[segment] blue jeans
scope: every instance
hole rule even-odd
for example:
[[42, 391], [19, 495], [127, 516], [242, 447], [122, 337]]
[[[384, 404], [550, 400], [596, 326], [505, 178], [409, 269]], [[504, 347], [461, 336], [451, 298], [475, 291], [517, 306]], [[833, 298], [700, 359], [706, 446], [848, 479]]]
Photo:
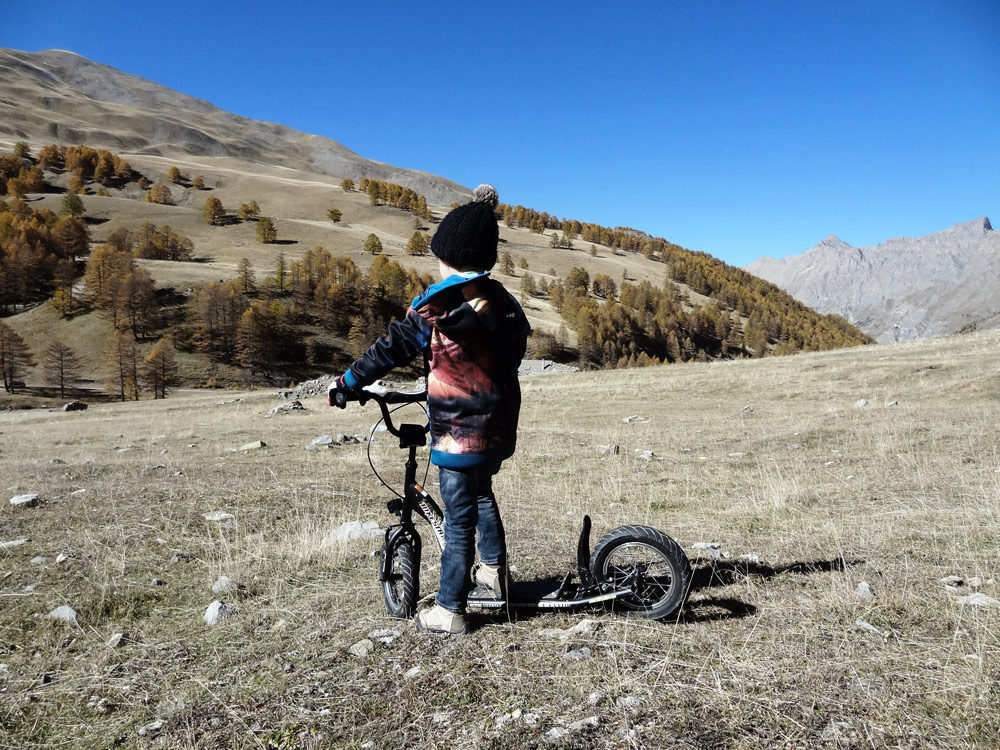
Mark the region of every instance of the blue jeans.
[[472, 589], [471, 570], [474, 562], [477, 530], [479, 535], [478, 546], [481, 562], [492, 565], [506, 565], [506, 551], [505, 533], [492, 487], [492, 478], [499, 470], [501, 462], [494, 462], [462, 470], [456, 470], [439, 467], [441, 497], [445, 507], [445, 546], [441, 556], [440, 586], [436, 598], [437, 604], [453, 613], [465, 613], [467, 595]]

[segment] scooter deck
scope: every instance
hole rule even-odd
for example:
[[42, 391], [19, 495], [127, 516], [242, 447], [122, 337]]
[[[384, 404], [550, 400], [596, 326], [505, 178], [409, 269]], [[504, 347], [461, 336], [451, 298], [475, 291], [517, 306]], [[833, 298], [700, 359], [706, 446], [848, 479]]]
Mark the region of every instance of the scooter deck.
[[514, 583], [509, 601], [496, 598], [491, 589], [478, 585], [468, 598], [467, 605], [474, 608], [491, 609], [513, 608], [518, 609], [566, 609], [577, 608], [608, 601], [631, 595], [634, 592], [627, 588], [609, 591], [589, 592], [577, 591], [575, 586], [567, 590], [557, 581], [519, 581]]

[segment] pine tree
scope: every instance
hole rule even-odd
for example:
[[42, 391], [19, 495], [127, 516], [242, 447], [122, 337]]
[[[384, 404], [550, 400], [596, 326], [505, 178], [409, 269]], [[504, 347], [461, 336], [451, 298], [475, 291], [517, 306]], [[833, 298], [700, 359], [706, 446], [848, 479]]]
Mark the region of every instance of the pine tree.
[[248, 296], [252, 296], [256, 294], [257, 289], [255, 275], [253, 266], [250, 260], [243, 256], [238, 263], [237, 271], [236, 288], [239, 293]]
[[275, 271], [275, 276], [274, 278], [277, 289], [280, 294], [284, 293], [287, 285], [288, 269], [285, 253], [280, 250], [276, 258]]
[[80, 377], [81, 368], [79, 359], [74, 351], [60, 340], [54, 338], [43, 353], [41, 364], [44, 383], [60, 388], [60, 398], [65, 398], [66, 388], [72, 386]]

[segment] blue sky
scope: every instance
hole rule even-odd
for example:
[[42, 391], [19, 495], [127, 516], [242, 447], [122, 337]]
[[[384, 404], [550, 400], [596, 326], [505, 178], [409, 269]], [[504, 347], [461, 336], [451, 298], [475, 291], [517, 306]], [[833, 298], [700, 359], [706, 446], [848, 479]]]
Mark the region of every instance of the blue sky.
[[739, 266], [766, 254], [778, 257], [801, 253], [832, 232], [854, 246], [871, 245], [895, 236], [920, 236], [985, 214], [1000, 224], [1000, 0], [692, 0], [684, 2], [345, 3], [341, 2], [143, 3], [36, 0], [8, 7], [0, 33], [0, 46], [30, 51], [60, 47], [197, 97], [238, 114], [328, 136], [366, 157], [440, 174], [468, 186], [493, 181], [504, 200], [580, 220], [634, 227]]

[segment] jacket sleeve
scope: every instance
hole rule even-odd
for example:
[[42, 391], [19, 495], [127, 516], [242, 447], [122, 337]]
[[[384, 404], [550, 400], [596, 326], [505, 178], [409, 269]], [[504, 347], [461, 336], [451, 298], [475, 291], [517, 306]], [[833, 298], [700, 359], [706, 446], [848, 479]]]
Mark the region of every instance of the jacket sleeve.
[[407, 365], [430, 344], [431, 328], [425, 319], [413, 309], [409, 309], [403, 321], [394, 321], [389, 324], [388, 332], [371, 346], [366, 352], [353, 363], [344, 375], [344, 382], [351, 389], [371, 384], [396, 367]]

